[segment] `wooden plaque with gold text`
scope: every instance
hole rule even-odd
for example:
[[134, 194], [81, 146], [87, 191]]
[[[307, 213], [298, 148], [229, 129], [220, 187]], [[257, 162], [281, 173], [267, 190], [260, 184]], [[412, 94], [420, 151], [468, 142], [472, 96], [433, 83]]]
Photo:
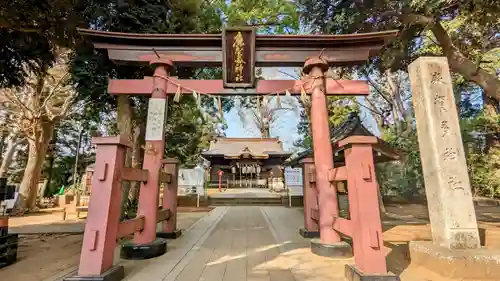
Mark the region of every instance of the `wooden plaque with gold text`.
[[233, 28], [225, 28], [223, 31], [222, 41], [223, 53], [223, 75], [224, 87], [231, 88], [253, 88], [255, 85], [255, 34], [256, 36], [255, 28], [251, 27], [237, 27]]

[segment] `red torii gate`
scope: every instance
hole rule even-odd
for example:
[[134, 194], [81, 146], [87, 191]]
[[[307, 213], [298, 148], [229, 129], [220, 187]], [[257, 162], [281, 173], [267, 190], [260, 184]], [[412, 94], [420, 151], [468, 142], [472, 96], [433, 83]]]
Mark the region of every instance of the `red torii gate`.
[[[390, 39], [397, 35], [397, 31], [344, 35], [256, 35], [253, 28], [227, 28], [220, 34], [131, 34], [80, 29], [79, 33], [92, 41], [96, 49], [106, 50], [110, 59], [119, 64], [150, 64], [154, 69], [154, 76], [131, 80], [109, 80], [108, 93], [115, 95], [150, 95], [143, 171], [136, 171], [141, 177], [128, 177], [129, 180], [143, 180], [140, 192], [137, 219], [125, 223], [129, 232], [135, 233], [134, 244], [127, 246], [125, 253], [131, 258], [159, 256], [165, 252], [166, 241], [157, 237], [156, 226], [158, 219], [158, 197], [165, 146], [164, 123], [166, 116], [166, 100], [169, 95], [179, 92], [185, 94], [195, 91], [207, 94], [224, 95], [258, 95], [278, 93], [286, 89], [291, 95], [311, 94], [311, 119], [314, 150], [322, 152], [314, 154], [316, 184], [318, 195], [321, 246], [340, 251], [328, 251], [333, 255], [343, 256], [349, 246], [332, 227], [339, 215], [336, 191], [331, 185], [329, 174], [333, 168], [333, 157], [328, 122], [326, 95], [368, 95], [369, 87], [365, 81], [350, 81], [326, 79], [325, 73], [331, 65], [353, 65], [365, 62]], [[123, 279], [123, 267], [113, 266], [108, 251], [117, 232], [114, 217], [106, 220], [108, 224], [103, 224], [102, 212], [108, 212], [112, 205], [116, 210], [116, 202], [103, 202], [93, 196], [90, 203], [78, 275], [67, 280], [112, 280]], [[223, 66], [224, 80], [183, 80], [168, 76], [174, 66]], [[304, 75], [300, 81], [286, 80], [267, 80], [255, 82], [254, 71], [255, 66], [303, 67]], [[177, 189], [165, 189], [163, 209], [170, 209], [162, 237], [177, 237], [179, 233], [175, 226]], [[126, 145], [122, 139], [111, 140], [95, 140], [98, 144], [115, 147]], [[97, 190], [106, 180], [106, 171], [93, 179], [93, 191]], [[109, 231], [115, 232], [114, 237], [108, 238], [108, 244], [101, 242], [102, 237], [108, 237]], [[119, 175], [121, 170], [116, 167], [116, 155], [111, 164]], [[383, 266], [377, 274], [386, 274], [384, 257]], [[96, 162], [104, 160], [98, 149]], [[118, 149], [120, 162], [124, 150]], [[117, 153], [114, 147], [110, 153]], [[110, 201], [115, 198], [107, 196]], [[109, 228], [110, 222], [114, 227]]]

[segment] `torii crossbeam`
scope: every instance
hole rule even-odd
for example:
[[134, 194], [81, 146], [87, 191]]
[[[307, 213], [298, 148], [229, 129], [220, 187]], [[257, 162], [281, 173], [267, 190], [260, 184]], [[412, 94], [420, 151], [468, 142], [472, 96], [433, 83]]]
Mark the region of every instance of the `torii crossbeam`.
[[[179, 87], [182, 94], [190, 94], [193, 90], [200, 93], [216, 95], [265, 95], [275, 93], [284, 94], [283, 90], [287, 89], [291, 95], [300, 95], [303, 87], [306, 93], [311, 94], [311, 81], [281, 80], [262, 80], [257, 82], [256, 88], [226, 88], [223, 84], [223, 80], [196, 80], [178, 79], [175, 77], [169, 77], [166, 89], [167, 94], [175, 94]], [[115, 79], [109, 80], [108, 87], [108, 93], [115, 95], [151, 95], [154, 89], [153, 84], [153, 77], [146, 77], [143, 79]], [[326, 95], [348, 95], [363, 96], [369, 94], [369, 89], [368, 85], [365, 81], [355, 80], [340, 80], [326, 79]]]

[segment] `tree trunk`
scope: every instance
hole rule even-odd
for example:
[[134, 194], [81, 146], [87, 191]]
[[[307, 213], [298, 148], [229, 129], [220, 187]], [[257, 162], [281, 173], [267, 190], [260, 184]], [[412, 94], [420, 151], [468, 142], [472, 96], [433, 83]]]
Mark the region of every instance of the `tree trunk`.
[[[484, 113], [486, 117], [490, 120], [495, 120], [497, 119], [499, 102], [496, 100], [490, 97], [486, 94], [483, 94]], [[487, 129], [487, 131], [485, 137], [485, 152], [488, 153], [491, 148], [494, 147], [500, 147], [500, 141], [496, 136], [497, 132], [493, 132], [491, 129]]]
[[6, 147], [6, 151], [2, 160], [2, 163], [0, 167], [0, 178], [5, 177], [8, 170], [13, 160], [13, 157], [18, 145], [22, 143], [24, 140], [24, 138], [20, 138], [16, 136], [12, 135], [8, 139]]
[[[134, 138], [132, 158], [132, 167], [137, 168], [142, 168], [143, 161], [144, 155], [144, 151], [142, 148], [145, 144], [145, 136], [146, 126], [145, 122], [140, 122], [134, 129]], [[134, 202], [138, 198], [140, 186], [141, 182], [132, 182], [130, 186], [130, 190], [128, 196], [129, 201]]]
[[261, 134], [263, 138], [269, 138], [270, 136], [270, 128], [269, 124], [265, 124], [264, 122], [263, 127]]
[[[52, 182], [53, 174], [53, 170], [55, 159], [54, 155], [55, 151], [55, 147], [57, 139], [57, 134], [55, 130], [54, 129], [53, 137], [49, 145], [49, 147], [47, 151], [47, 154], [49, 154], [48, 159], [49, 157], [48, 164], [49, 162], [47, 169], [47, 187], [49, 187], [48, 191], [51, 191], [50, 186]], [[44, 194], [42, 194], [42, 196], [46, 196], [47, 190], [46, 188]]]
[[387, 213], [386, 210], [383, 200], [382, 192], [381, 191], [380, 186], [381, 185], [377, 184], [377, 191], [379, 206], [380, 214], [382, 218], [383, 218], [386, 213]]
[[38, 183], [40, 179], [41, 173], [47, 150], [53, 134], [54, 124], [50, 122], [45, 122], [39, 121], [39, 123], [34, 125], [36, 129], [35, 135], [28, 139], [28, 160], [20, 186], [19, 193], [19, 199], [15, 207], [16, 212], [23, 212], [27, 210], [31, 210], [35, 207], [38, 189]]
[[43, 198], [46, 192], [46, 191], [48, 184], [48, 179], [46, 178], [43, 183], [41, 188], [39, 188], [39, 192], [37, 194], [37, 198]]
[[3, 154], [5, 147], [4, 145], [5, 141], [5, 140], [8, 136], [9, 135], [7, 131], [2, 131], [4, 132], [0, 132], [0, 159], [2, 154], [3, 156]]
[[496, 100], [500, 100], [500, 80], [493, 74], [489, 73], [480, 67], [470, 59], [463, 55], [457, 47], [453, 43], [447, 32], [443, 27], [440, 22], [437, 22], [432, 25], [431, 30], [442, 48], [444, 53], [448, 59], [449, 64], [452, 71], [459, 73], [468, 81], [474, 82], [482, 88], [488, 96], [495, 98]]
[[[131, 102], [132, 102], [129, 96], [122, 95], [118, 95], [117, 100], [117, 125], [119, 134], [127, 136], [130, 141], [133, 141], [132, 136], [133, 125], [132, 122], [134, 114], [133, 108]], [[123, 219], [125, 215], [130, 187], [131, 185], [129, 181], [124, 181], [122, 184], [121, 212], [120, 217]], [[131, 167], [132, 161], [132, 149], [127, 149], [127, 152], [125, 162], [125, 167]]]

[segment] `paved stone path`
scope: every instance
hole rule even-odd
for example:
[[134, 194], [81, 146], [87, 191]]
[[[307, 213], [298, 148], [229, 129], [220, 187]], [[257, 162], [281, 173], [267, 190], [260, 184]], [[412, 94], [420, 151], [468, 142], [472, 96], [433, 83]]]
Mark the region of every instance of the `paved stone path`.
[[236, 281], [311, 281], [320, 280], [339, 281], [343, 279], [345, 261], [341, 262], [315, 256], [309, 251], [309, 240], [301, 238], [298, 234], [298, 229], [302, 223], [301, 213], [296, 210], [282, 207], [234, 206], [236, 207], [220, 207], [213, 210], [208, 216], [201, 220], [188, 232], [180, 239], [169, 244], [169, 252], [161, 257], [138, 263], [125, 264], [127, 281]]

